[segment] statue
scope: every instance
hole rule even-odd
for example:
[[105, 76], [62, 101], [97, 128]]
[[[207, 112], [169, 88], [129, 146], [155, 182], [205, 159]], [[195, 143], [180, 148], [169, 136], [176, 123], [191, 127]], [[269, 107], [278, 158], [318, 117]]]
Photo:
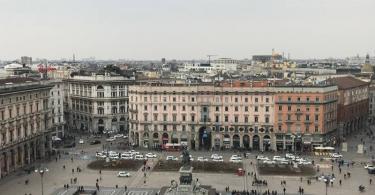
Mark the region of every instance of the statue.
[[183, 149], [182, 154], [182, 166], [185, 167], [190, 167], [190, 155], [188, 151], [186, 145]]

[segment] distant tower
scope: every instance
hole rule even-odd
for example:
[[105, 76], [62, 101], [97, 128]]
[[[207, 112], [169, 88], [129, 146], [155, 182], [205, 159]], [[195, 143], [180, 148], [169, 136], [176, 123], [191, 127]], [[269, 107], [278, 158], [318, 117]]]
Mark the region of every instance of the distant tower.
[[365, 64], [370, 64], [370, 58], [369, 54], [366, 55]]
[[370, 57], [368, 53], [366, 56], [365, 62], [362, 66], [361, 71], [363, 73], [372, 73], [373, 75], [374, 71], [374, 70], [371, 64], [370, 63]]
[[162, 58], [161, 61], [162, 64], [165, 64], [166, 63], [166, 59], [164, 58]]
[[73, 63], [75, 63], [75, 54], [73, 52]]

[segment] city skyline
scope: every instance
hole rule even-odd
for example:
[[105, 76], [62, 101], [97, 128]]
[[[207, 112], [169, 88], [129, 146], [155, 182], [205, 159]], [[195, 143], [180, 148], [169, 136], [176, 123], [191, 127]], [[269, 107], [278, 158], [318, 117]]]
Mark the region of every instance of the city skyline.
[[3, 26], [0, 40], [2, 44], [0, 60], [14, 60], [24, 55], [42, 58], [52, 59], [71, 58], [72, 54], [76, 54], [77, 59], [94, 56], [98, 59], [130, 59], [135, 60], [158, 59], [162, 58], [183, 60], [190, 59], [205, 59], [207, 54], [214, 54], [220, 57], [230, 57], [238, 59], [251, 58], [252, 55], [271, 53], [272, 48], [279, 52], [284, 52], [286, 57], [289, 53], [292, 58], [340, 58], [358, 55], [375, 54], [373, 46], [375, 42], [371, 35], [375, 33], [375, 27], [371, 25], [371, 20], [375, 15], [370, 9], [375, 6], [375, 2], [370, 0], [357, 1], [349, 0], [342, 1], [334, 0], [330, 1], [290, 0], [277, 1], [273, 0], [261, 1], [161, 1], [156, 2], [147, 0], [137, 1], [62, 1], [50, 3], [44, 0], [32, 1], [12, 1], [2, 0], [0, 4], [0, 22]]

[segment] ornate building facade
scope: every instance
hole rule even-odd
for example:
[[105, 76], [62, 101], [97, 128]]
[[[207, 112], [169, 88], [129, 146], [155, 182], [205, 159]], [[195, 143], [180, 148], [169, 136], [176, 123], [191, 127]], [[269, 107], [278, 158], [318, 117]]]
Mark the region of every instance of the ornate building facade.
[[14, 78], [10, 79], [4, 79], [0, 80], [0, 139], [0, 176], [3, 177], [20, 168], [30, 165], [38, 159], [42, 159], [51, 152], [52, 147], [51, 130], [51, 110], [48, 103], [49, 93], [53, 86], [49, 84], [40, 82], [29, 78]]
[[63, 80], [67, 88], [67, 112], [66, 117], [68, 122], [68, 128], [71, 130], [76, 131], [96, 133], [101, 133], [110, 131], [128, 133], [128, 86], [134, 82], [134, 80], [126, 78], [122, 76], [113, 76], [107, 73], [103, 75], [98, 75], [94, 74], [90, 76], [75, 76], [69, 79]]

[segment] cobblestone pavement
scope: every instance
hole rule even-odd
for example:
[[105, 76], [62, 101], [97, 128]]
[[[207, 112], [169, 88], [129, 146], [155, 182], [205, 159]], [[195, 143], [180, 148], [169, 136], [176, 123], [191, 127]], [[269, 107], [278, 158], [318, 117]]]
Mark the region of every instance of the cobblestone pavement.
[[[64, 183], [71, 185], [71, 178], [77, 178], [77, 183], [72, 185], [87, 186], [95, 186], [96, 180], [99, 179], [99, 185], [103, 190], [100, 194], [108, 194], [113, 195], [125, 193], [124, 188], [126, 185], [134, 195], [150, 195], [156, 192], [155, 189], [168, 185], [171, 180], [178, 180], [179, 174], [176, 172], [148, 172], [145, 177], [141, 170], [130, 172], [132, 176], [128, 178], [120, 178], [116, 176], [117, 172], [113, 171], [103, 171], [100, 175], [98, 171], [87, 169], [86, 166], [94, 157], [95, 152], [103, 149], [103, 145], [91, 146], [86, 144], [78, 146], [76, 149], [67, 149], [66, 152], [70, 155], [62, 155], [62, 159], [55, 160], [41, 164], [49, 169], [43, 178], [45, 195], [69, 195], [70, 191], [63, 190]], [[363, 194], [372, 194], [375, 190], [375, 175], [369, 175], [360, 163], [369, 161], [375, 151], [369, 151], [365, 154], [356, 154], [356, 145], [364, 141], [367, 148], [371, 145], [374, 145], [374, 141], [368, 137], [363, 132], [354, 137], [348, 139], [349, 151], [342, 153], [345, 160], [356, 161], [355, 165], [350, 167], [344, 166], [340, 175], [338, 167], [334, 164], [333, 172], [331, 168], [332, 163], [328, 161], [320, 161], [320, 157], [308, 157], [314, 159], [317, 164], [320, 164], [320, 173], [329, 174], [335, 173], [337, 179], [333, 185], [327, 188], [328, 194], [337, 194], [346, 195], [359, 194], [357, 186], [362, 185], [366, 186], [366, 190]], [[199, 179], [200, 183], [207, 185], [211, 185], [219, 191], [224, 193], [225, 187], [229, 186], [231, 190], [256, 190], [260, 191], [271, 190], [277, 190], [279, 195], [285, 186], [287, 194], [297, 194], [299, 186], [303, 187], [306, 194], [325, 194], [326, 187], [324, 183], [313, 180], [311, 185], [307, 185], [306, 178], [302, 178], [302, 183], [298, 177], [261, 175], [257, 174], [258, 178], [262, 180], [267, 180], [269, 186], [265, 187], [256, 187], [251, 185], [253, 178], [249, 176], [240, 177], [235, 174], [203, 173], [193, 173], [194, 179]], [[19, 172], [0, 180], [0, 195], [24, 195], [25, 193], [35, 195], [41, 195], [41, 179], [39, 175], [33, 172], [29, 175]], [[256, 173], [255, 162], [255, 156], [259, 153], [252, 153], [252, 156], [244, 161], [244, 168], [246, 171]], [[194, 157], [203, 156], [209, 157], [213, 153], [223, 154], [226, 160], [234, 152], [191, 152]], [[164, 158], [168, 155], [172, 154], [179, 157], [180, 153], [158, 153]], [[352, 177], [345, 179], [343, 175], [349, 171]], [[78, 167], [82, 168], [82, 172], [78, 173], [75, 170], [72, 174], [72, 170]], [[286, 186], [280, 185], [281, 180], [286, 180]], [[266, 153], [263, 155], [274, 155], [277, 153]], [[27, 179], [29, 180], [29, 185], [24, 185]], [[371, 177], [373, 184], [368, 184]], [[342, 186], [339, 185], [339, 180], [342, 180]], [[118, 185], [118, 189], [113, 188]], [[83, 150], [84, 154], [79, 153]], [[154, 160], [153, 164], [157, 164]]]

